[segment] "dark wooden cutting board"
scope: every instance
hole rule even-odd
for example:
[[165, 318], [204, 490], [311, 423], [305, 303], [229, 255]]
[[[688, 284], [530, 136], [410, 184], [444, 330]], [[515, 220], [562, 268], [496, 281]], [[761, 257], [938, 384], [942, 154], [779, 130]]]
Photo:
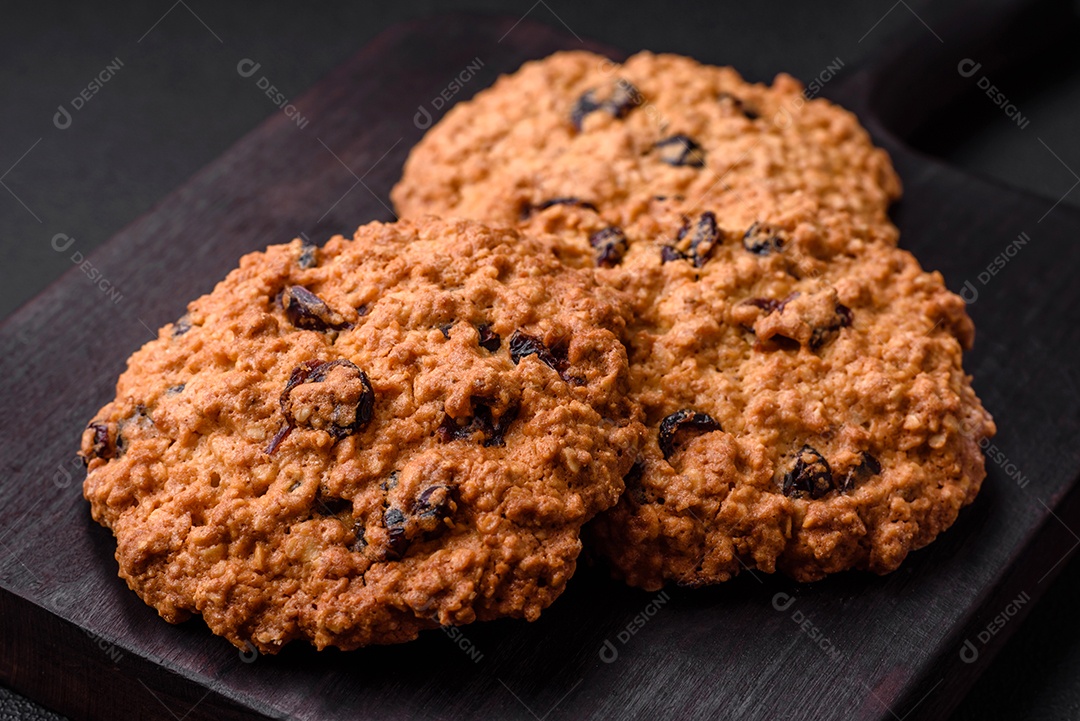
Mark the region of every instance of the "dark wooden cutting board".
[[[969, 297], [979, 337], [965, 364], [998, 424], [984, 491], [953, 528], [886, 578], [852, 572], [809, 586], [751, 573], [718, 588], [643, 593], [610, 581], [600, 568], [582, 567], [564, 596], [536, 623], [505, 621], [426, 633], [414, 644], [344, 653], [291, 646], [275, 658], [240, 654], [196, 619], [176, 627], [162, 621], [116, 578], [113, 538], [92, 522], [80, 492], [83, 471], [73, 455], [84, 423], [109, 399], [126, 357], [231, 269], [241, 254], [303, 234], [317, 241], [370, 220], [391, 218], [387, 196], [409, 149], [421, 135], [425, 108], [437, 119], [444, 89], [457, 102], [524, 62], [560, 49], [596, 46], [534, 22], [456, 17], [417, 22], [387, 32], [295, 102], [306, 126], [278, 113], [6, 321], [1, 329], [0, 529], [0, 676], [6, 684], [74, 718], [224, 719], [263, 716], [308, 719], [405, 718], [612, 718], [869, 719], [944, 718], [1045, 589], [1079, 541], [1070, 529], [1080, 520], [1080, 460], [1077, 371], [1080, 366], [1080, 212], [986, 182], [911, 151], [900, 140], [972, 83], [955, 69], [963, 57], [1008, 58], [1024, 46], [991, 29], [1025, 27], [1010, 16], [1016, 3], [979, 4], [930, 30], [917, 23], [874, 63], [828, 86], [825, 93], [854, 109], [893, 156], [905, 182], [905, 198], [894, 211], [904, 245]], [[1004, 252], [1007, 261], [993, 276], [980, 276]], [[450, 80], [476, 71], [456, 92]]]

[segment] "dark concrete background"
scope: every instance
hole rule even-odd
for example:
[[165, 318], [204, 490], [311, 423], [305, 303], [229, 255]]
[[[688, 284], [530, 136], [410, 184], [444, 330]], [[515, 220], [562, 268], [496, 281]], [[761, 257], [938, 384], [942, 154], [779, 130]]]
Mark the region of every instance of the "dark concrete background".
[[[485, 0], [298, 3], [267, 4], [250, 0], [216, 3], [205, 0], [152, 0], [99, 5], [41, 1], [7, 8], [0, 29], [0, 98], [4, 99], [0, 157], [0, 317], [4, 317], [72, 266], [67, 254], [55, 253], [49, 242], [57, 232], [72, 236], [84, 255], [157, 202], [275, 110], [270, 100], [235, 72], [238, 58], [254, 58], [286, 96], [294, 97], [384, 29], [399, 20], [455, 10], [524, 15], [627, 50], [647, 49], [685, 53], [711, 63], [734, 65], [751, 80], [769, 80], [780, 70], [811, 79], [837, 56], [852, 71], [893, 34], [918, 22], [926, 3], [889, 0], [841, 0], [824, 6], [800, 2], [645, 2], [637, 0], [591, 5], [565, 0], [499, 2]], [[916, 134], [912, 142], [974, 172], [1067, 203], [1080, 205], [1073, 168], [1080, 168], [1080, 137], [1074, 130], [1080, 106], [1080, 60], [1071, 41], [1047, 47], [1043, 56], [996, 78], [1036, 131], [1021, 134], [986, 98], [973, 94]], [[1080, 627], [1073, 607], [1080, 588], [1080, 558], [1073, 560], [955, 714], [956, 721], [992, 718], [1053, 720], [1080, 718]], [[73, 117], [69, 128], [57, 129], [52, 118], [116, 57], [123, 66]], [[0, 719], [58, 719], [55, 715], [0, 687]]]

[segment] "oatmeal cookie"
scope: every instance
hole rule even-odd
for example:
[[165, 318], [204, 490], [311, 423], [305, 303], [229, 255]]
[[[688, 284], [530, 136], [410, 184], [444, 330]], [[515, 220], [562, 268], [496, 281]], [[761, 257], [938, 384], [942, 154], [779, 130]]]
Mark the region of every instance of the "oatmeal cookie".
[[115, 532], [120, 574], [141, 597], [172, 623], [200, 613], [213, 632], [271, 654], [295, 638], [344, 649], [410, 640], [422, 629], [502, 617], [536, 618], [562, 591], [575, 568], [582, 524], [617, 501], [644, 431], [627, 399], [628, 371], [624, 337], [627, 307], [620, 293], [558, 263], [548, 248], [511, 230], [427, 219], [361, 227], [352, 240], [336, 236], [321, 248], [294, 242], [247, 255], [214, 291], [190, 304], [188, 313], [131, 357], [113, 400], [96, 414], [81, 439], [88, 472], [83, 489], [95, 519]]
[[[403, 217], [429, 213], [475, 218], [509, 224], [538, 222], [562, 230], [546, 212], [565, 209], [598, 215], [604, 224], [622, 230], [631, 249], [636, 241], [651, 239], [638, 224], [656, 202], [681, 202], [689, 213], [710, 210], [731, 220], [775, 217], [809, 205], [814, 212], [801, 215], [801, 223], [830, 225], [837, 215], [864, 235], [895, 244], [896, 231], [887, 221], [887, 206], [900, 195], [900, 183], [885, 151], [875, 147], [853, 114], [823, 99], [807, 100], [802, 86], [788, 75], [779, 75], [772, 86], [745, 82], [733, 68], [706, 66], [683, 56], [638, 53], [621, 65], [589, 52], [573, 51], [529, 63], [470, 100], [456, 105], [414, 148], [391, 198]], [[592, 255], [578, 233], [556, 233], [564, 261], [587, 265]]]
[[440, 212], [518, 226], [550, 245], [569, 265], [595, 267], [600, 281], [629, 293], [635, 307], [630, 332], [631, 398], [644, 409], [650, 436], [626, 479], [627, 491], [617, 506], [589, 526], [594, 546], [630, 584], [654, 589], [669, 581], [695, 586], [726, 580], [743, 569], [779, 570], [806, 582], [850, 567], [886, 573], [953, 523], [961, 507], [973, 500], [985, 475], [979, 442], [996, 431], [960, 364], [974, 332], [961, 299], [947, 291], [940, 274], [924, 272], [911, 254], [897, 248], [898, 233], [886, 215], [901, 186], [886, 154], [874, 146], [853, 115], [823, 100], [807, 100], [799, 83], [781, 74], [771, 87], [746, 83], [730, 68], [708, 67], [678, 56], [640, 53], [621, 65], [589, 53], [571, 52], [536, 61], [450, 111], [413, 151], [392, 197], [401, 213]]
[[727, 227], [708, 211], [693, 219], [669, 214], [669, 242], [658, 243], [633, 266], [601, 270], [609, 283], [635, 294], [631, 351], [631, 395], [644, 409], [650, 437], [626, 480], [627, 490], [617, 506], [592, 523], [587, 536], [620, 576], [633, 585], [655, 590], [668, 581], [697, 586], [726, 580], [743, 570], [781, 571], [803, 582], [851, 568], [883, 573], [896, 569], [910, 551], [926, 545], [954, 522], [961, 507], [974, 500], [986, 472], [979, 443], [996, 431], [962, 368], [962, 353], [973, 341], [974, 329], [961, 299], [946, 289], [940, 274], [924, 272], [910, 253], [882, 243], [827, 254], [773, 224]]

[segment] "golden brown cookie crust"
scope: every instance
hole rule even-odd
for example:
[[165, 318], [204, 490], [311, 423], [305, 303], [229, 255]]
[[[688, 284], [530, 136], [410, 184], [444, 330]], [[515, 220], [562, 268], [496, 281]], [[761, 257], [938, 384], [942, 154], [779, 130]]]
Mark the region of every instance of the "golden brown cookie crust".
[[518, 225], [549, 243], [565, 263], [598, 268], [598, 277], [632, 296], [631, 397], [645, 412], [650, 435], [618, 505], [590, 525], [595, 547], [630, 584], [656, 589], [668, 580], [696, 586], [725, 580], [744, 569], [781, 570], [803, 581], [853, 567], [886, 573], [953, 523], [960, 507], [972, 501], [985, 475], [979, 442], [996, 431], [961, 367], [962, 352], [975, 333], [960, 298], [946, 291], [940, 274], [924, 272], [910, 254], [895, 247], [898, 236], [885, 211], [901, 188], [889, 161], [849, 112], [822, 100], [806, 101], [796, 80], [780, 75], [772, 87], [745, 83], [732, 69], [703, 66], [684, 57], [640, 53], [621, 66], [589, 53], [573, 52], [531, 63], [451, 111], [414, 150], [393, 196], [401, 213], [441, 212]]
[[[985, 474], [979, 442], [996, 431], [961, 366], [962, 351], [974, 338], [962, 299], [946, 290], [940, 274], [923, 272], [910, 253], [882, 244], [863, 247], [858, 255], [838, 255], [825, 260], [799, 255], [797, 243], [765, 256], [747, 252], [737, 233], [727, 234], [701, 269], [685, 259], [606, 271], [610, 282], [636, 293], [631, 362], [631, 395], [644, 409], [649, 436], [620, 503], [589, 525], [594, 546], [630, 584], [655, 590], [668, 580], [694, 586], [724, 581], [745, 569], [780, 570], [804, 582], [850, 568], [885, 573], [896, 569], [909, 552], [927, 544], [954, 522], [961, 507], [974, 500]], [[664, 446], [664, 420], [681, 412], [705, 414], [712, 423], [685, 424]]]
[[322, 248], [304, 247], [299, 240], [248, 255], [212, 293], [191, 303], [187, 315], [133, 355], [117, 386], [117, 397], [96, 415], [83, 437], [82, 452], [89, 464], [84, 489], [95, 519], [114, 530], [121, 577], [170, 622], [200, 613], [215, 633], [271, 653], [295, 638], [342, 648], [409, 640], [424, 628], [509, 616], [533, 619], [561, 593], [576, 564], [581, 525], [617, 501], [643, 432], [625, 398], [628, 380], [624, 334], [626, 307], [616, 290], [598, 286], [590, 274], [563, 268], [547, 248], [510, 230], [490, 230], [475, 223], [429, 220], [362, 226], [352, 241], [336, 236]]
[[631, 231], [654, 197], [683, 199], [691, 211], [709, 209], [726, 216], [738, 213], [749, 224], [757, 216], [777, 217], [794, 198], [816, 205], [807, 222], [842, 214], [883, 239], [895, 242], [895, 232], [885, 223], [888, 205], [900, 195], [900, 183], [885, 151], [875, 147], [853, 114], [823, 99], [806, 100], [799, 82], [781, 73], [771, 86], [746, 82], [732, 68], [708, 66], [678, 55], [639, 53], [620, 65], [596, 54], [574, 50], [529, 63], [470, 100], [456, 105], [414, 148], [392, 197], [400, 215], [441, 214], [515, 224], [553, 201], [571, 200], [594, 206], [607, 224], [619, 226], [634, 240], [646, 238]]

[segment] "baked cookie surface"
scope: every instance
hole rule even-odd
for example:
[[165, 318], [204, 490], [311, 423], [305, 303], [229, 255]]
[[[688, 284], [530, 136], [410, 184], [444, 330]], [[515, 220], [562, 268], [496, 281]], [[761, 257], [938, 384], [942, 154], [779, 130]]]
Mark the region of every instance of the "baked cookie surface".
[[885, 573], [896, 569], [909, 552], [927, 544], [954, 522], [961, 507], [974, 500], [985, 474], [980, 442], [996, 431], [962, 368], [962, 351], [971, 345], [974, 330], [962, 300], [945, 288], [940, 274], [924, 272], [908, 252], [880, 243], [823, 259], [802, 252], [796, 242], [765, 253], [748, 250], [744, 234], [721, 232], [703, 265], [696, 267], [692, 256], [663, 261], [660, 247], [653, 266], [606, 270], [610, 284], [627, 287], [636, 297], [630, 357], [632, 398], [644, 408], [649, 435], [618, 505], [592, 522], [587, 537], [621, 577], [633, 585], [655, 590], [668, 581], [697, 586], [726, 580], [744, 570], [779, 571], [808, 582], [849, 568]]
[[342, 648], [409, 640], [423, 629], [508, 616], [535, 619], [561, 592], [575, 567], [582, 524], [617, 501], [644, 432], [627, 400], [626, 305], [616, 290], [597, 285], [590, 273], [563, 268], [548, 248], [508, 230], [427, 219], [361, 227], [352, 241], [336, 236], [320, 249], [297, 241], [251, 254], [209, 294], [189, 304], [189, 313], [132, 356], [113, 400], [96, 414], [81, 440], [89, 471], [83, 488], [95, 518], [115, 533], [120, 574], [143, 599], [173, 623], [200, 613], [213, 631], [235, 644], [273, 653], [294, 638]]
[[[650, 239], [635, 231], [636, 221], [649, 214], [656, 198], [681, 200], [689, 210], [745, 218], [747, 226], [757, 217], [775, 217], [793, 205], [812, 203], [816, 211], [803, 222], [826, 222], [837, 213], [883, 240], [895, 243], [896, 233], [887, 222], [887, 206], [900, 195], [900, 184], [886, 152], [875, 147], [853, 114], [823, 99], [807, 100], [802, 86], [788, 75], [779, 75], [772, 86], [747, 83], [731, 68], [707, 66], [685, 57], [642, 52], [619, 65], [599, 55], [575, 50], [528, 63], [471, 100], [457, 104], [414, 148], [391, 198], [402, 216], [434, 213], [512, 224], [527, 221], [555, 205], [594, 210], [606, 224], [620, 227], [630, 243]], [[563, 236], [572, 249], [584, 250], [573, 236]]]
[[622, 579], [652, 590], [670, 581], [694, 586], [723, 581], [745, 569], [780, 570], [804, 582], [850, 568], [886, 573], [953, 523], [961, 507], [973, 500], [986, 473], [979, 443], [996, 431], [961, 364], [975, 333], [962, 301], [904, 250], [886, 213], [900, 186], [885, 152], [875, 148], [852, 114], [822, 100], [807, 101], [798, 82], [781, 75], [771, 88], [746, 83], [731, 69], [704, 66], [683, 57], [641, 53], [620, 66], [589, 53], [562, 53], [524, 67], [451, 111], [413, 151], [393, 198], [401, 213], [439, 212], [516, 225], [547, 242], [566, 264], [596, 268], [599, 279], [633, 297], [634, 315], [630, 328], [631, 398], [644, 409], [649, 435], [618, 505], [590, 525], [588, 536]]

